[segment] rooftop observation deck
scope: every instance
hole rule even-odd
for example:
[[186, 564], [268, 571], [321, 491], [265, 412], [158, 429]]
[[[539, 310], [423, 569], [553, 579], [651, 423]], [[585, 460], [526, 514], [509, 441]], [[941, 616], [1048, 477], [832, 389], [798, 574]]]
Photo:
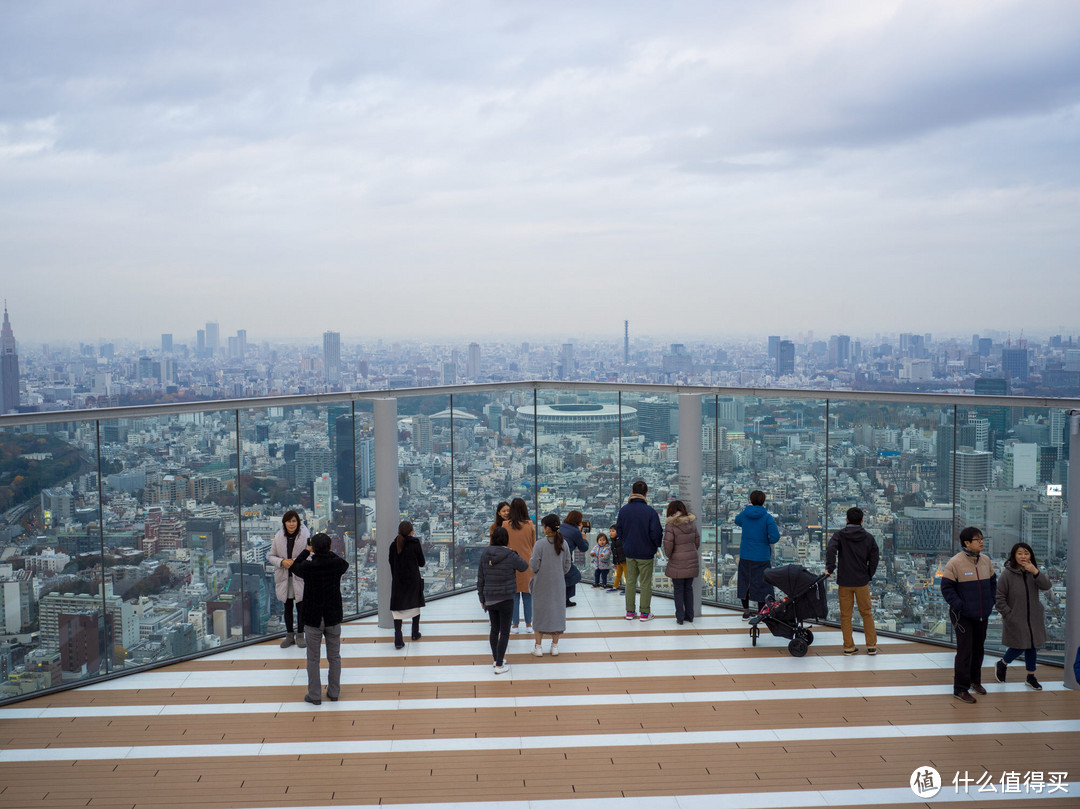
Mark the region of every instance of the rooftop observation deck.
[[[423, 612], [423, 638], [398, 651], [373, 617], [344, 626], [342, 701], [305, 704], [304, 649], [280, 649], [276, 640], [42, 697], [0, 710], [0, 809], [89, 807], [115, 809], [201, 807], [446, 806], [450, 805], [667, 807], [930, 806], [949, 800], [979, 805], [1008, 799], [1010, 806], [1073, 807], [1080, 805], [1080, 694], [1063, 688], [1060, 668], [1039, 668], [1046, 690], [1032, 693], [1020, 681], [1020, 665], [1009, 669], [1016, 682], [995, 683], [989, 661], [985, 679], [989, 694], [972, 707], [951, 698], [952, 650], [882, 637], [879, 656], [843, 657], [838, 630], [821, 626], [806, 658], [792, 658], [784, 640], [765, 633], [754, 648], [739, 613], [708, 606], [693, 624], [675, 625], [670, 600], [657, 599], [658, 618], [649, 623], [624, 621], [622, 596], [581, 586], [558, 657], [531, 657], [531, 636], [511, 640], [508, 675], [494, 676], [487, 644], [487, 622], [472, 592], [432, 602]], [[908, 785], [914, 769], [930, 765], [941, 773], [944, 786], [936, 798], [921, 800]], [[1004, 793], [1001, 778], [1009, 773], [1044, 773], [1043, 792]], [[955, 791], [952, 776], [966, 772], [973, 781], [989, 772], [997, 792]], [[1067, 772], [1065, 790], [1049, 787], [1051, 772]]]

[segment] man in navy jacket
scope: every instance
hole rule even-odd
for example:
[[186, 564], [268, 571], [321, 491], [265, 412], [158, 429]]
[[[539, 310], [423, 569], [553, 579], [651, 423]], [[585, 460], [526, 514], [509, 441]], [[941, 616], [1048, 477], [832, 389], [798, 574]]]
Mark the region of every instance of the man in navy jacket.
[[663, 533], [658, 514], [645, 500], [648, 488], [644, 480], [638, 479], [632, 485], [632, 494], [625, 505], [620, 509], [616, 522], [616, 532], [621, 539], [626, 559], [626, 620], [632, 620], [638, 617], [635, 608], [635, 590], [640, 581], [641, 595], [640, 604], [641, 610], [640, 621], [651, 620], [651, 604], [654, 558], [662, 543]]

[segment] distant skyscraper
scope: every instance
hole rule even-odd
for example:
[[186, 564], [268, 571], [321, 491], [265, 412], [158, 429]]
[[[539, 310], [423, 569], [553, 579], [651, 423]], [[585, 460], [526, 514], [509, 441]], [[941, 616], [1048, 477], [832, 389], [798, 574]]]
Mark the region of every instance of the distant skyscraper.
[[198, 329], [196, 336], [196, 351], [199, 356], [204, 356], [206, 349], [206, 334], [204, 329]]
[[778, 355], [778, 352], [781, 340], [781, 336], [768, 336], [768, 354], [770, 359], [776, 359]]
[[245, 329], [238, 330], [236, 335], [239, 343], [239, 359], [243, 360], [246, 356], [247, 334]]
[[325, 379], [330, 384], [335, 384], [339, 382], [341, 369], [340, 358], [340, 332], [328, 331], [323, 334], [323, 346]]
[[1029, 352], [1027, 348], [1003, 348], [1002, 353], [1002, 369], [1005, 379], [1018, 379], [1025, 382], [1028, 378], [1029, 362]]
[[573, 375], [574, 367], [574, 347], [572, 343], [564, 343], [561, 348], [560, 364], [559, 369], [559, 378], [564, 379], [568, 379]]
[[0, 328], [0, 414], [16, 412], [19, 405], [19, 368], [17, 348], [6, 305], [5, 305], [2, 328]]
[[413, 436], [413, 445], [415, 450], [422, 453], [431, 453], [432, 449], [432, 423], [430, 418], [421, 414], [412, 418]]
[[795, 367], [795, 347], [793, 342], [788, 340], [782, 340], [778, 343], [776, 356], [777, 368], [777, 375], [782, 376], [794, 373]]
[[481, 357], [480, 345], [474, 342], [469, 344], [467, 366], [467, 377], [471, 380], [475, 380], [480, 377]]
[[332, 519], [332, 477], [324, 472], [313, 481], [313, 511], [316, 517], [323, 521], [323, 528]]
[[206, 351], [212, 356], [216, 356], [220, 347], [220, 330], [218, 322], [207, 322], [205, 328]]
[[624, 319], [624, 364], [629, 364], [629, 321]]
[[164, 333], [161, 336], [161, 349], [163, 354], [167, 354], [173, 352], [173, 335]]

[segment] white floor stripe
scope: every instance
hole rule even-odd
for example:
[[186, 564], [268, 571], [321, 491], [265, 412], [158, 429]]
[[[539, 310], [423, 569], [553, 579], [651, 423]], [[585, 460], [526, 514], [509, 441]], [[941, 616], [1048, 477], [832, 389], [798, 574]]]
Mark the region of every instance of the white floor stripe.
[[[430, 738], [394, 740], [334, 741], [332, 755], [353, 754], [422, 753], [516, 749], [525, 750], [673, 745], [795, 741], [817, 741], [834, 737], [838, 731], [837, 726], [771, 729], [687, 732], [467, 738]], [[0, 763], [47, 761], [168, 758], [173, 759], [200, 757], [297, 756], [298, 750], [296, 743], [159, 745], [113, 747], [52, 747], [44, 749], [12, 749], [0, 751]], [[983, 735], [997, 736], [1033, 733], [1080, 733], [1080, 720], [1047, 720], [1030, 722], [956, 723], [906, 725], [844, 726], [842, 732], [845, 739], [875, 740], [920, 737], [934, 738]]]
[[[501, 677], [518, 680], [584, 679], [637, 677], [734, 675], [753, 674], [765, 676], [853, 671], [882, 671], [938, 669], [952, 670], [955, 655], [951, 651], [847, 657], [840, 655], [795, 658], [784, 653], [769, 657], [712, 659], [574, 662], [569, 656], [543, 663], [536, 662], [521, 648], [515, 648], [510, 654], [511, 672]], [[140, 673], [82, 687], [86, 691], [106, 690], [213, 688], [227, 687], [246, 688], [306, 684], [306, 671], [299, 668], [225, 671], [186, 671], [166, 670]], [[485, 681], [494, 677], [487, 663], [471, 665], [421, 665], [345, 668], [342, 673], [342, 683], [346, 685], [388, 683], [449, 683]], [[571, 643], [559, 647], [566, 652], [574, 651]]]
[[[601, 706], [623, 706], [631, 704], [713, 703], [768, 700], [867, 699], [892, 697], [949, 696], [949, 686], [918, 686], [798, 689], [775, 689], [662, 693], [625, 693], [552, 696], [378, 700], [345, 700], [334, 703], [324, 702], [322, 709], [338, 712], [375, 711], [421, 711], [463, 709]], [[0, 719], [41, 719], [128, 716], [178, 716], [244, 714], [309, 713], [314, 709], [302, 700], [299, 690], [297, 700], [288, 702], [269, 702], [94, 706], [71, 706], [47, 708], [17, 708], [0, 709]], [[985, 699], [992, 699], [994, 694], [1029, 692], [1023, 683], [993, 684], [993, 691]], [[1045, 692], [1068, 691], [1063, 683], [1043, 682]]]
[[[948, 784], [933, 798], [918, 798], [909, 787], [868, 789], [774, 792], [728, 793], [684, 796], [665, 796], [551, 799], [526, 801], [483, 801], [393, 804], [394, 809], [461, 809], [465, 806], [497, 804], [498, 809], [628, 809], [782, 809], [797, 807], [867, 806], [897, 804], [958, 803], [970, 805], [974, 800], [980, 804], [1006, 800], [1031, 799], [1059, 799], [1080, 795], [1080, 782], [1066, 781], [1052, 795], [1047, 788], [1041, 793], [977, 793], [974, 787], [967, 793]], [[335, 804], [335, 809], [382, 809], [386, 804]], [[286, 807], [282, 806], [263, 809], [325, 809], [325, 806]]]

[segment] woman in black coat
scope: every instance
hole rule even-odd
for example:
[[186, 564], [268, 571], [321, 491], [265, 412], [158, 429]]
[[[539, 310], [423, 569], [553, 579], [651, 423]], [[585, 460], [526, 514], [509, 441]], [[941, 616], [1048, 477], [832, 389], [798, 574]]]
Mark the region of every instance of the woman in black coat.
[[419, 622], [420, 610], [425, 604], [423, 582], [419, 569], [425, 565], [425, 559], [419, 539], [413, 536], [413, 524], [406, 520], [399, 524], [398, 534], [389, 550], [389, 564], [392, 577], [390, 607], [394, 621], [395, 639], [395, 648], [400, 649], [404, 647], [402, 624], [404, 619], [412, 618], [411, 640], [420, 640]]

